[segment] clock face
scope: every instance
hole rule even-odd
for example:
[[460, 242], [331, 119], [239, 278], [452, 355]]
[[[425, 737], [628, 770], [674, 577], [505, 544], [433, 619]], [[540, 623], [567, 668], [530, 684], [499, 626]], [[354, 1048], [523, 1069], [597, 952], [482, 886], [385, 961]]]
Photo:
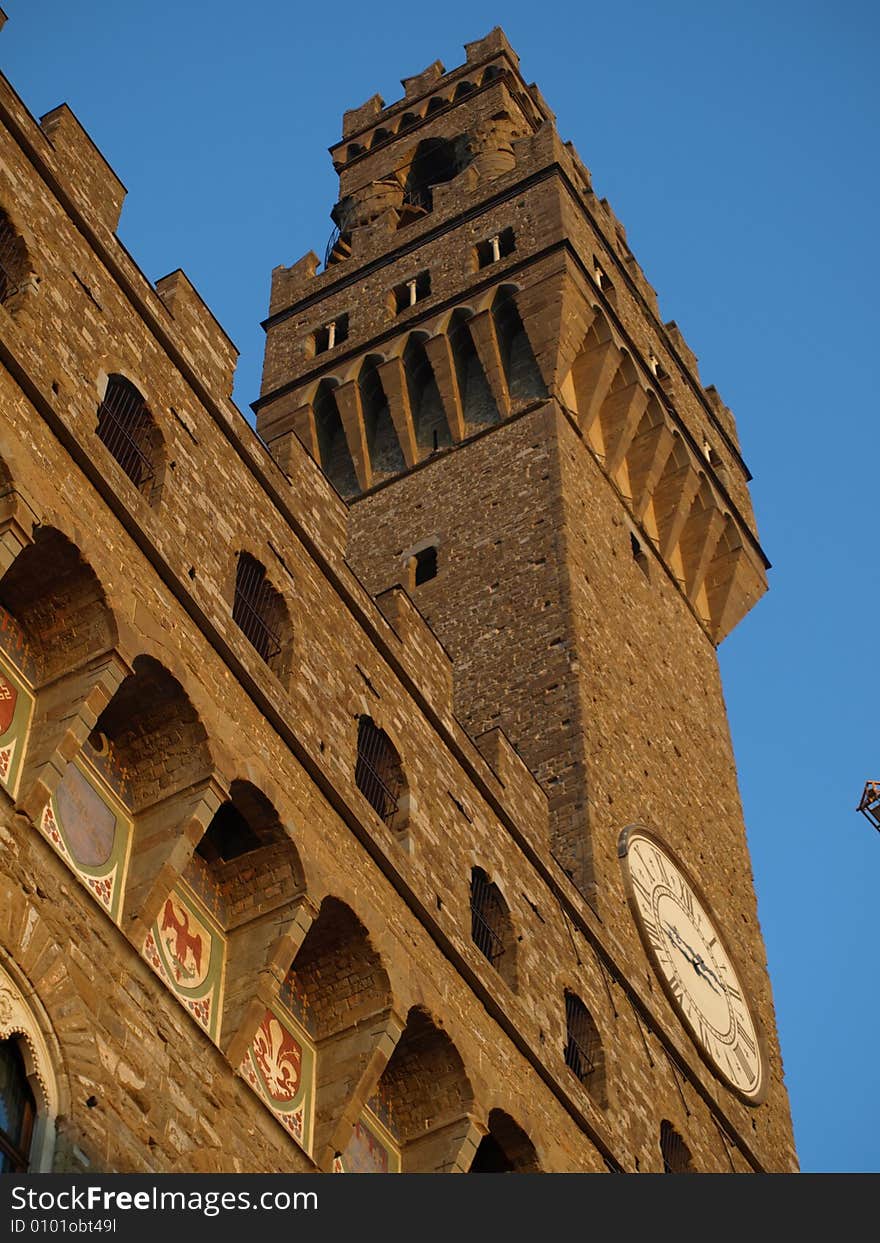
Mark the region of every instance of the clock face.
[[741, 983], [717, 927], [688, 877], [658, 840], [644, 830], [633, 828], [622, 835], [620, 849], [630, 900], [643, 941], [662, 984], [702, 1054], [715, 1072], [750, 1103], [758, 1103], [765, 1091], [765, 1066], [761, 1042]]

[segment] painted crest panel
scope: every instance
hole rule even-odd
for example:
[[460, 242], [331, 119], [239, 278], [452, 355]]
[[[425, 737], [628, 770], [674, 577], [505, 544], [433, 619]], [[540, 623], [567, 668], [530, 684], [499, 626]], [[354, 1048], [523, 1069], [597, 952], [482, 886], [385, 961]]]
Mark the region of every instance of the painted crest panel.
[[117, 923], [120, 911], [132, 834], [132, 823], [129, 813], [91, 761], [91, 748], [86, 746], [81, 754], [69, 763], [56, 790], [41, 815], [40, 829], [71, 869]]
[[365, 1107], [358, 1121], [353, 1128], [350, 1140], [345, 1150], [334, 1162], [334, 1173], [401, 1173], [401, 1156], [399, 1147], [391, 1133], [379, 1120], [369, 1107]]
[[143, 953], [148, 962], [214, 1041], [218, 1039], [222, 1005], [226, 944], [225, 937], [201, 902], [182, 883], [178, 883], [166, 899], [144, 942]]
[[28, 655], [26, 640], [21, 629], [10, 615], [0, 607], [0, 783], [12, 797], [16, 796], [33, 709], [34, 697], [32, 688], [33, 664]]
[[305, 1030], [279, 1004], [272, 1009], [267, 1009], [239, 1069], [240, 1073], [294, 1139], [307, 1153], [311, 1154], [314, 1116], [315, 1050]]

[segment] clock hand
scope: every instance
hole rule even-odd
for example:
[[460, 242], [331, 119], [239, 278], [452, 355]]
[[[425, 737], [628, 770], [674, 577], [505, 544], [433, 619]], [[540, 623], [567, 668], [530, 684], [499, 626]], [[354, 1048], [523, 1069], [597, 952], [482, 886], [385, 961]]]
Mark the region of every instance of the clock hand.
[[[715, 973], [707, 965], [701, 956], [696, 954], [682, 937], [675, 926], [668, 923], [664, 926], [674, 940], [676, 946], [692, 965], [697, 975], [706, 980], [712, 990], [718, 992], [723, 991], [723, 986]], [[710, 977], [715, 980], [715, 984], [711, 983]]]
[[683, 939], [675, 927], [667, 923], [664, 925], [666, 930], [674, 940], [678, 949], [688, 960], [692, 965], [696, 965], [696, 958], [691, 948]]
[[[723, 990], [723, 986], [717, 976], [712, 969], [707, 966], [701, 956], [697, 956], [693, 964], [695, 970], [709, 985], [712, 990], [721, 993]], [[710, 979], [714, 979], [719, 986], [717, 989]]]

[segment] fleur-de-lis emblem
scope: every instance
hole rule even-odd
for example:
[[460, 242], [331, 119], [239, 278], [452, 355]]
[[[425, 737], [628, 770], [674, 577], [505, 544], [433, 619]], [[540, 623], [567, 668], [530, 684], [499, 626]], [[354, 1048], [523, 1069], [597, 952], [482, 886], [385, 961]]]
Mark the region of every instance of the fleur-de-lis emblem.
[[299, 1086], [301, 1074], [302, 1050], [291, 1034], [285, 1030], [273, 1015], [267, 1012], [254, 1038], [253, 1049], [255, 1058], [270, 1095], [277, 1101], [288, 1102], [294, 1098]]

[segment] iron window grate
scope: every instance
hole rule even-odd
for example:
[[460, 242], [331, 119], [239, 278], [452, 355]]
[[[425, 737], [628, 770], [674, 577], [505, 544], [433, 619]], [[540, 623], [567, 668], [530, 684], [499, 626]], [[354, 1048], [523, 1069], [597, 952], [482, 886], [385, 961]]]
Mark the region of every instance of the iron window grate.
[[660, 1146], [663, 1161], [664, 1173], [671, 1174], [693, 1173], [690, 1151], [682, 1138], [670, 1123], [664, 1120], [661, 1124]]
[[584, 1085], [597, 1071], [600, 1045], [595, 1025], [584, 1005], [574, 994], [566, 993], [565, 999], [567, 1036], [564, 1057], [565, 1063], [577, 1076]]
[[232, 615], [233, 619], [262, 658], [268, 663], [281, 652], [281, 637], [269, 620], [276, 607], [276, 593], [269, 583], [262, 564], [243, 553], [239, 559]]
[[504, 911], [495, 886], [479, 868], [472, 872], [470, 907], [472, 919], [472, 939], [491, 965], [495, 966], [505, 953], [505, 946], [501, 931], [504, 920]]
[[98, 412], [97, 434], [127, 476], [139, 490], [154, 478], [154, 469], [149, 450], [153, 424], [142, 395], [129, 382], [111, 378], [103, 401]]
[[386, 735], [367, 717], [361, 719], [358, 732], [357, 757], [355, 776], [357, 786], [383, 821], [388, 824], [398, 812], [402, 781], [402, 772], [399, 759]]

